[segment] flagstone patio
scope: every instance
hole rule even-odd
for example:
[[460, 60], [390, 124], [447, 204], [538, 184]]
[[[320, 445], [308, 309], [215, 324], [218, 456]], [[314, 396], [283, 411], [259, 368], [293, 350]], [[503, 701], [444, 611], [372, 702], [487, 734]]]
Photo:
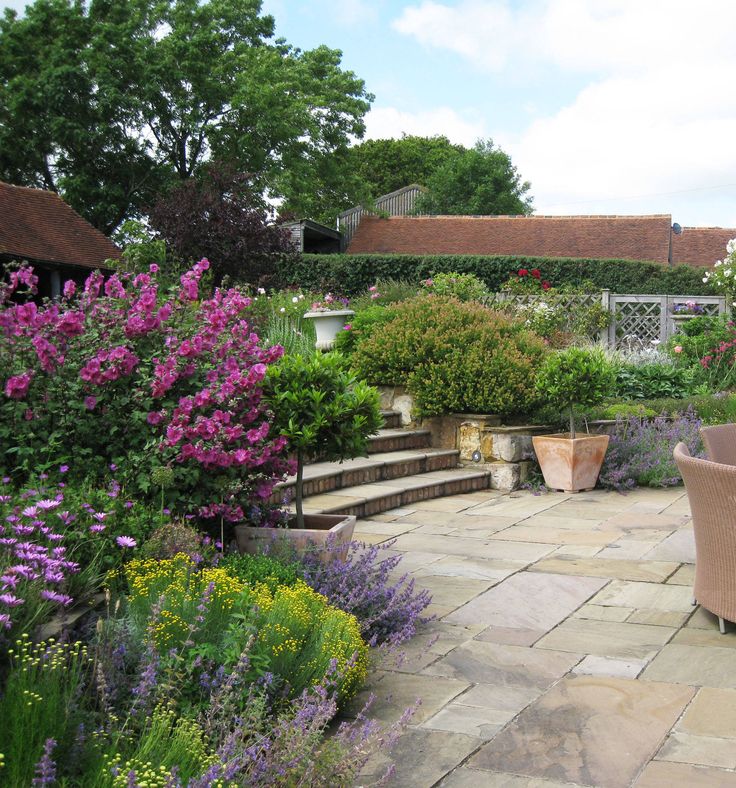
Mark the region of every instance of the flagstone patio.
[[391, 755], [383, 753], [370, 763], [360, 783], [368, 786], [393, 761], [396, 767], [390, 786], [553, 788], [560, 786], [736, 786], [736, 624], [720, 636], [716, 618], [691, 604], [694, 552], [687, 497], [683, 488], [664, 490], [640, 489], [625, 495], [600, 490], [579, 495], [479, 492], [422, 502], [359, 521], [355, 537], [373, 543], [396, 539], [393, 549], [405, 555], [401, 566], [434, 595], [430, 611], [437, 616], [407, 647], [404, 664], [385, 664], [376, 670], [369, 687], [378, 696], [372, 711], [382, 720], [394, 720], [419, 697], [422, 704]]

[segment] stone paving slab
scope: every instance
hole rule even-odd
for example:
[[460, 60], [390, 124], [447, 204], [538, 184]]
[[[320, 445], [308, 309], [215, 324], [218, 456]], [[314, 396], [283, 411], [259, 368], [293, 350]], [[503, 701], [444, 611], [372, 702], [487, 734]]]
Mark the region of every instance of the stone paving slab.
[[635, 680], [583, 676], [563, 680], [525, 710], [508, 726], [469, 760], [472, 768], [512, 773], [545, 779], [554, 779], [603, 788], [626, 788], [652, 756], [695, 692], [691, 688], [672, 684], [645, 684]]
[[698, 646], [667, 644], [658, 654], [642, 674], [642, 679], [648, 681], [659, 681], [666, 680], [670, 682], [700, 686], [727, 688], [736, 688], [736, 648], [713, 647], [705, 648]]
[[506, 773], [491, 773], [466, 767], [462, 767], [454, 771], [439, 784], [443, 788], [497, 788], [576, 788], [575, 784], [540, 779], [523, 777]]
[[446, 618], [448, 622], [465, 624], [475, 622], [500, 627], [547, 631], [556, 625], [602, 588], [606, 581], [599, 578], [583, 578], [561, 575], [522, 572], [514, 575], [472, 600]]
[[478, 737], [444, 731], [435, 731], [422, 728], [410, 728], [398, 741], [391, 753], [380, 752], [373, 756], [361, 773], [358, 785], [367, 786], [375, 783], [392, 763], [396, 765], [389, 784], [395, 788], [414, 788], [434, 785], [452, 770], [457, 763], [465, 759], [478, 745]]
[[[638, 561], [590, 558], [590, 559], [560, 556], [548, 558], [542, 561], [538, 561], [534, 566], [534, 571], [561, 573], [644, 581], [649, 582], [662, 582], [677, 570], [680, 565], [672, 562]], [[409, 538], [410, 536], [400, 538]]]
[[[589, 654], [620, 659], [650, 659], [656, 656], [675, 633], [673, 628], [575, 618], [569, 618], [535, 644], [535, 648]], [[659, 680], [664, 680], [660, 674]]]
[[501, 686], [528, 687], [543, 690], [565, 674], [581, 659], [581, 655], [476, 641], [471, 641], [458, 647], [422, 671], [422, 675], [441, 676], [471, 683], [491, 683]]
[[736, 772], [732, 772], [713, 768], [707, 768], [685, 764], [652, 761], [648, 764], [634, 784], [638, 788], [736, 788]]

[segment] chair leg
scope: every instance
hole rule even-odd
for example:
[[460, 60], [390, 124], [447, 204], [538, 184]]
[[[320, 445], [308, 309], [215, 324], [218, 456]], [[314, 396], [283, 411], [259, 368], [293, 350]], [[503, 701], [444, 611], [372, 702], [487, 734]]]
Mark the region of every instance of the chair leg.
[[720, 633], [725, 634], [726, 632], [724, 619], [720, 616], [718, 617]]

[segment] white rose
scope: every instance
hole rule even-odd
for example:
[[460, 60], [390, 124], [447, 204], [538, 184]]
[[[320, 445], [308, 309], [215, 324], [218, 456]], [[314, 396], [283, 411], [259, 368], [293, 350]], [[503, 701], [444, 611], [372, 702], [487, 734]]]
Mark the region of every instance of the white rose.
[[299, 299], [297, 296], [293, 296], [295, 297], [292, 297], [292, 303], [296, 304], [297, 302], [298, 304]]

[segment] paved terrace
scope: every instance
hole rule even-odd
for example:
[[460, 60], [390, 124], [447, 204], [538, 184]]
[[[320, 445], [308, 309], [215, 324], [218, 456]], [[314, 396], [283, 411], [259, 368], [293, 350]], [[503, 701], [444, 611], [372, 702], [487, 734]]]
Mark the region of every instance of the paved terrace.
[[[404, 553], [403, 567], [434, 595], [431, 611], [438, 617], [407, 645], [407, 661], [399, 667], [386, 664], [376, 671], [369, 688], [378, 695], [373, 711], [382, 720], [393, 720], [419, 696], [423, 703], [391, 756], [397, 765], [391, 786], [459, 788], [554, 788], [558, 786], [736, 786], [736, 625], [723, 637], [713, 616], [691, 605], [694, 550], [687, 497], [682, 488], [666, 490], [639, 489], [626, 495], [601, 491], [576, 495], [478, 492], [428, 501], [359, 520], [356, 537], [372, 543], [396, 538], [394, 549]], [[361, 783], [367, 785], [389, 762], [383, 753], [370, 764]]]

